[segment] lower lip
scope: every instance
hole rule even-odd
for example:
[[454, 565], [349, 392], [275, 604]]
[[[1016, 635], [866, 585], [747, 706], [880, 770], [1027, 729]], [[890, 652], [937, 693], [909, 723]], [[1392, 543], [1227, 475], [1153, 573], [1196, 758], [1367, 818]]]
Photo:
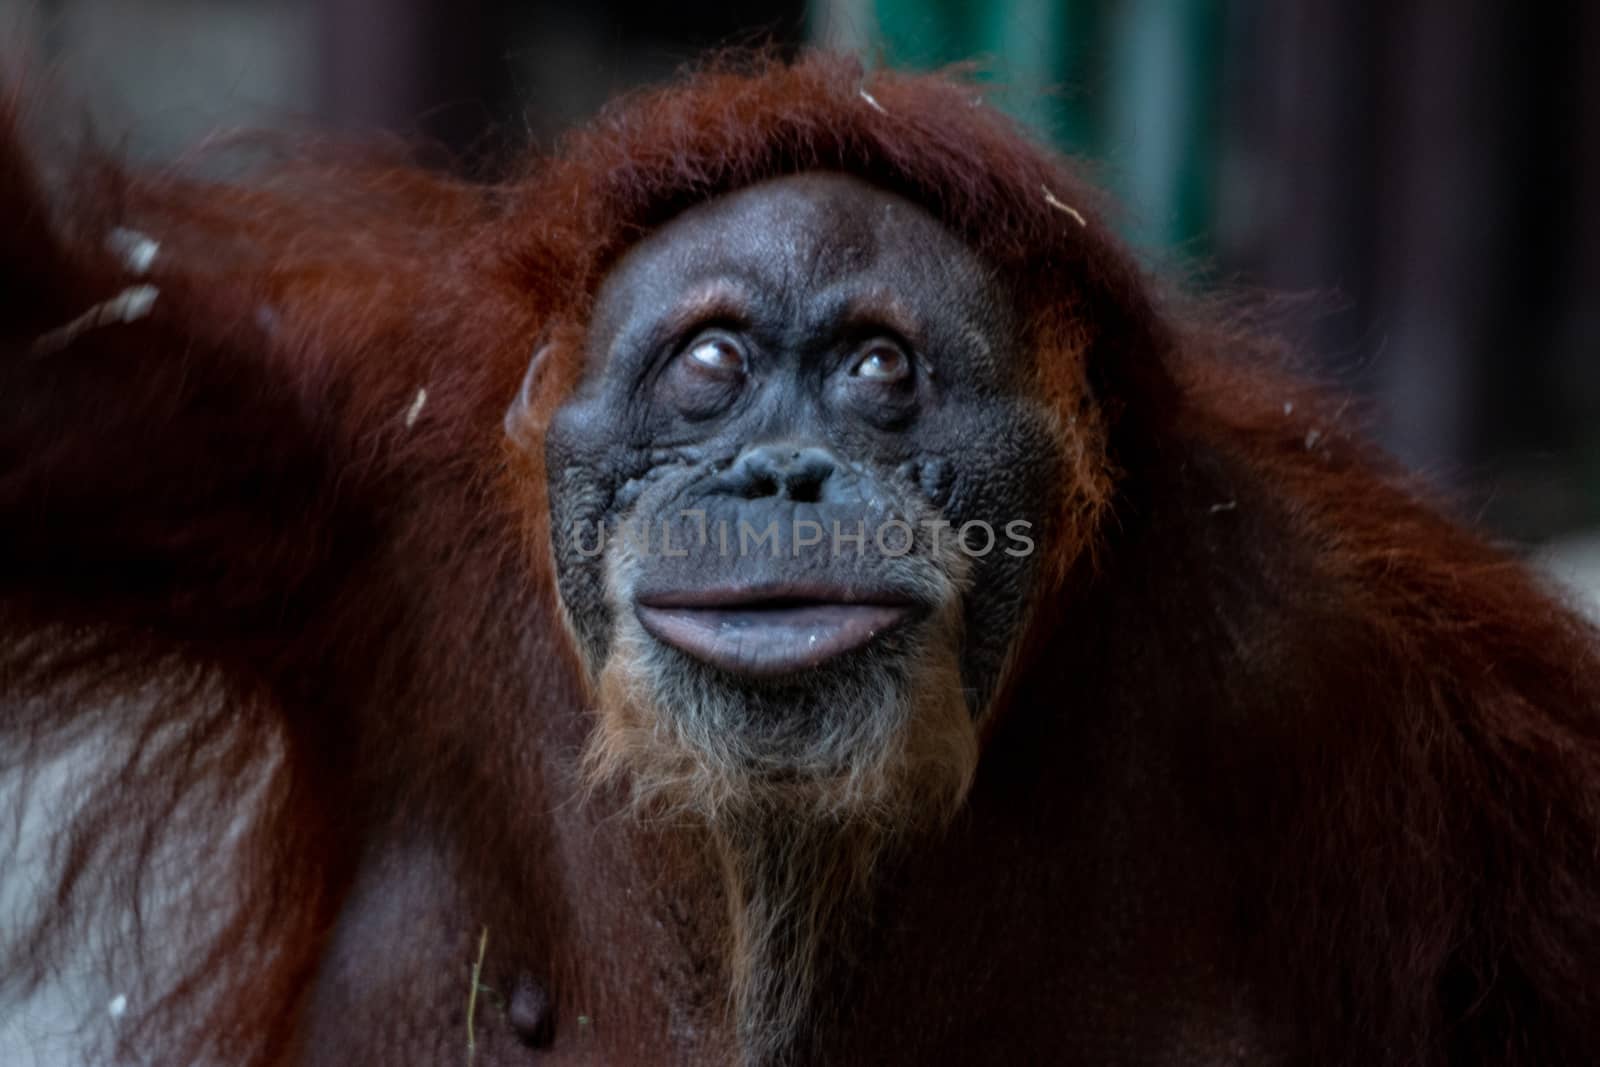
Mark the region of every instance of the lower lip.
[[646, 631], [657, 640], [729, 673], [756, 678], [778, 677], [819, 666], [829, 660], [862, 647], [903, 623], [913, 611], [904, 605], [817, 602], [798, 605], [771, 606], [748, 605], [670, 607], [635, 604], [636, 614]]

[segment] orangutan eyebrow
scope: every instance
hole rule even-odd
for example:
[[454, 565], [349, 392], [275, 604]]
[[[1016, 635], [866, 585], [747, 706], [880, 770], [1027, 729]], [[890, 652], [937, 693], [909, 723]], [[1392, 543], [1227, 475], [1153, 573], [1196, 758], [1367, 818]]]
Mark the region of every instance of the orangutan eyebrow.
[[725, 278], [720, 278], [695, 287], [669, 311], [659, 324], [659, 335], [663, 338], [679, 338], [697, 327], [715, 322], [746, 324], [750, 319], [750, 295], [745, 286]]
[[869, 329], [879, 332], [889, 331], [917, 351], [925, 349], [926, 331], [919, 316], [915, 315], [896, 291], [888, 288], [876, 287], [850, 297], [845, 303], [838, 318], [841, 324], [858, 331]]
[[718, 277], [695, 285], [659, 315], [649, 313], [641, 320], [636, 320], [613, 340], [609, 360], [619, 351], [633, 352], [641, 360], [640, 370], [647, 378], [659, 372], [669, 357], [701, 330], [716, 325], [742, 331], [749, 327], [752, 317], [752, 299], [747, 286], [727, 277]]

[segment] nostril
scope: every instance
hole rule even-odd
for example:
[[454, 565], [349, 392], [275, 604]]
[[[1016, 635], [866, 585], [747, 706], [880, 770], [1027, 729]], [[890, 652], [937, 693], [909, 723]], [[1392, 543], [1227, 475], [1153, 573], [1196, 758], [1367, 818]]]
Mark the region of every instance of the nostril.
[[781, 448], [759, 447], [750, 451], [738, 460], [723, 483], [727, 492], [743, 499], [752, 500], [776, 497], [788, 499], [798, 503], [820, 503], [825, 494], [827, 483], [836, 471], [836, 462], [826, 451], [814, 448]]
[[743, 487], [741, 495], [744, 499], [759, 499], [778, 495], [779, 488], [777, 482], [772, 476], [765, 474], [757, 474], [750, 478]]
[[788, 480], [786, 488], [788, 497], [796, 503], [819, 503], [825, 476], [819, 477], [810, 472], [805, 472]]

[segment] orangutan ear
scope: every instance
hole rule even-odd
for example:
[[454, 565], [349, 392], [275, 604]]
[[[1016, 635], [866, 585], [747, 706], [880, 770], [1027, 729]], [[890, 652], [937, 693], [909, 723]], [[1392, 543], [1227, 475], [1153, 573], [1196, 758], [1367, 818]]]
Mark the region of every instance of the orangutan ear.
[[529, 363], [516, 398], [508, 408], [504, 418], [504, 429], [508, 438], [520, 448], [528, 449], [537, 447], [542, 438], [547, 412], [541, 411], [538, 402], [544, 390], [546, 370], [550, 363], [549, 355], [553, 347], [552, 343], [545, 343], [536, 350]]

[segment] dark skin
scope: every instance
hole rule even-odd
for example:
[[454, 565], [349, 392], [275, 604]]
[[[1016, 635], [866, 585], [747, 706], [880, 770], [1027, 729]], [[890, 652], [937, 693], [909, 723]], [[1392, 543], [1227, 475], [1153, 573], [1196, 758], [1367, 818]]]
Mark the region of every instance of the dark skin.
[[[1045, 526], [1056, 459], [1042, 411], [1029, 404], [1013, 315], [974, 256], [926, 213], [901, 199], [845, 176], [814, 174], [769, 182], [690, 211], [624, 257], [600, 292], [589, 336], [590, 371], [578, 395], [561, 410], [546, 439], [556, 553], [564, 598], [592, 663], [603, 661], [613, 622], [604, 600], [593, 531], [643, 521], [657, 538], [667, 522], [669, 539], [648, 552], [631, 605], [651, 636], [738, 677], [779, 678], [855, 652], [879, 636], [920, 626], [934, 607], [921, 593], [916, 566], [927, 552], [956, 547], [959, 527], [976, 519], [994, 530], [993, 548], [979, 526], [969, 531], [973, 568], [964, 665], [975, 715], [981, 713], [1027, 602], [1031, 553], [1014, 536]], [[916, 550], [896, 557], [906, 541], [896, 518], [918, 529]], [[753, 539], [776, 521], [777, 546]], [[832, 535], [867, 532], [865, 546]]]

